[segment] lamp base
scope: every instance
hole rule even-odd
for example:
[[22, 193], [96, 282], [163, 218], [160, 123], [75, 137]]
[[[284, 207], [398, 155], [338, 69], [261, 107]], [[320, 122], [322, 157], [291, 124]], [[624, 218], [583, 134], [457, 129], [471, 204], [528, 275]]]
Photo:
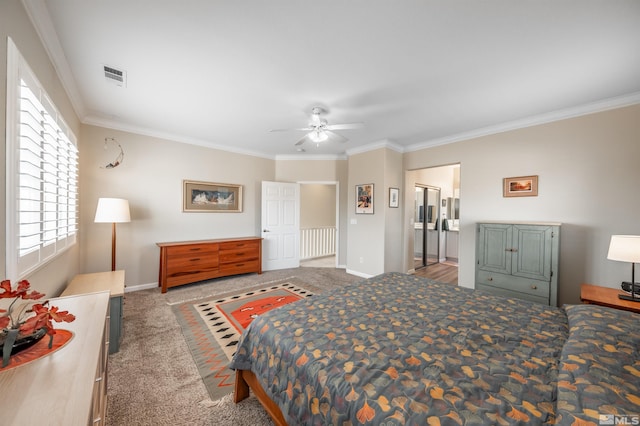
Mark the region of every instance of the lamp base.
[[632, 284], [631, 282], [622, 282], [621, 285], [622, 290], [627, 291], [625, 292], [631, 293], [631, 290], [633, 286], [633, 291], [635, 292], [635, 293], [640, 295], [640, 283], [636, 283]]
[[628, 295], [622, 294], [620, 294], [618, 295], [619, 299], [625, 300], [632, 301], [640, 303], [640, 297], [635, 297]]

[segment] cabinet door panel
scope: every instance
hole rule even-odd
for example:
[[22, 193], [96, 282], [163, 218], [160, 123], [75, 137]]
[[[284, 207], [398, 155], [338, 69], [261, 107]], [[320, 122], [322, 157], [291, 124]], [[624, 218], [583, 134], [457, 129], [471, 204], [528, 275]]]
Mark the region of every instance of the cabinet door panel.
[[512, 269], [513, 275], [518, 276], [549, 281], [551, 277], [551, 244], [552, 228], [548, 227], [519, 225], [514, 225], [514, 247], [518, 250], [513, 253], [514, 257]]
[[478, 244], [478, 268], [482, 270], [507, 274], [511, 274], [512, 264], [512, 254], [510, 250], [512, 247], [512, 238], [513, 230], [512, 226], [503, 224], [481, 224], [479, 227]]

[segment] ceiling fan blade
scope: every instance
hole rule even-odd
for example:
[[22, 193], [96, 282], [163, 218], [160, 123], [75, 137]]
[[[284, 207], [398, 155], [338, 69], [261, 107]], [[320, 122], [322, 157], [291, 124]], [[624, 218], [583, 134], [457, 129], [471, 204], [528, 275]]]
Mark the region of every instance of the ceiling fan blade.
[[304, 136], [304, 137], [299, 140], [299, 141], [295, 143], [295, 146], [299, 146], [306, 142], [308, 138], [307, 139], [307, 135]]
[[308, 127], [304, 128], [297, 128], [279, 129], [270, 129], [269, 132], [276, 132], [295, 131], [310, 131], [314, 130], [314, 128]]
[[325, 126], [325, 129], [330, 130], [342, 130], [359, 129], [363, 127], [365, 125], [362, 123], [347, 123], [343, 124], [334, 124]]
[[328, 130], [325, 130], [325, 132], [328, 136], [329, 141], [341, 143], [344, 143], [348, 141], [348, 139], [344, 137], [343, 136]]

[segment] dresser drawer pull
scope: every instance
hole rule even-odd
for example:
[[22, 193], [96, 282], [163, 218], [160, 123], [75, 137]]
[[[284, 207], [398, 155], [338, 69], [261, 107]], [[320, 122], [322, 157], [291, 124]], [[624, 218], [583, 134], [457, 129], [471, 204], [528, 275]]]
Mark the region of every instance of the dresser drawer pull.
[[505, 250], [505, 251], [514, 253], [519, 251], [518, 250], [517, 248], [508, 248], [506, 249]]
[[191, 248], [188, 250], [193, 251], [199, 251], [202, 249], [199, 247], [193, 247], [195, 248]]
[[489, 281], [493, 281], [493, 279], [494, 278], [490, 277], [486, 279]]
[[531, 288], [535, 290], [537, 289], [537, 286], [535, 285], [531, 285]]
[[243, 263], [239, 263], [234, 265], [237, 267], [241, 267], [246, 265]]
[[197, 261], [199, 261], [202, 259], [198, 258], [193, 258], [189, 260], [193, 262]]

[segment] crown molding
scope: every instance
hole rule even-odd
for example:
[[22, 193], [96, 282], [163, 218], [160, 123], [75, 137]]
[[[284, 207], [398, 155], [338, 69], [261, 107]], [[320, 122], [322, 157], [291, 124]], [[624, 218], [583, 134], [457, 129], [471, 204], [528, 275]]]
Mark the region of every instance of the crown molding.
[[103, 119], [95, 117], [88, 117], [82, 121], [83, 124], [96, 126], [104, 128], [157, 138], [179, 143], [189, 144], [243, 155], [247, 155], [266, 159], [275, 160], [275, 156], [255, 151], [234, 148], [229, 145], [217, 144], [210, 141], [176, 134], [169, 133], [131, 125], [124, 124], [120, 122]]
[[343, 160], [347, 160], [347, 156], [343, 154], [333, 155], [316, 155], [312, 154], [308, 155], [300, 154], [294, 155], [276, 155], [274, 160], [281, 161], [328, 161]]
[[405, 151], [404, 147], [388, 139], [385, 139], [380, 141], [347, 150], [346, 152], [347, 156], [373, 151], [378, 149], [385, 148], [393, 150], [399, 153], [404, 153]]
[[404, 152], [412, 152], [437, 146], [444, 145], [490, 135], [568, 119], [591, 114], [638, 104], [640, 103], [640, 92], [636, 92], [626, 95], [597, 101], [579, 106], [554, 111], [504, 123], [498, 125], [485, 127], [471, 131], [410, 145], [404, 148]]
[[63, 50], [53, 24], [44, 0], [22, 0], [22, 4], [38, 35], [56, 72], [78, 118], [82, 121], [86, 111], [70, 67]]

